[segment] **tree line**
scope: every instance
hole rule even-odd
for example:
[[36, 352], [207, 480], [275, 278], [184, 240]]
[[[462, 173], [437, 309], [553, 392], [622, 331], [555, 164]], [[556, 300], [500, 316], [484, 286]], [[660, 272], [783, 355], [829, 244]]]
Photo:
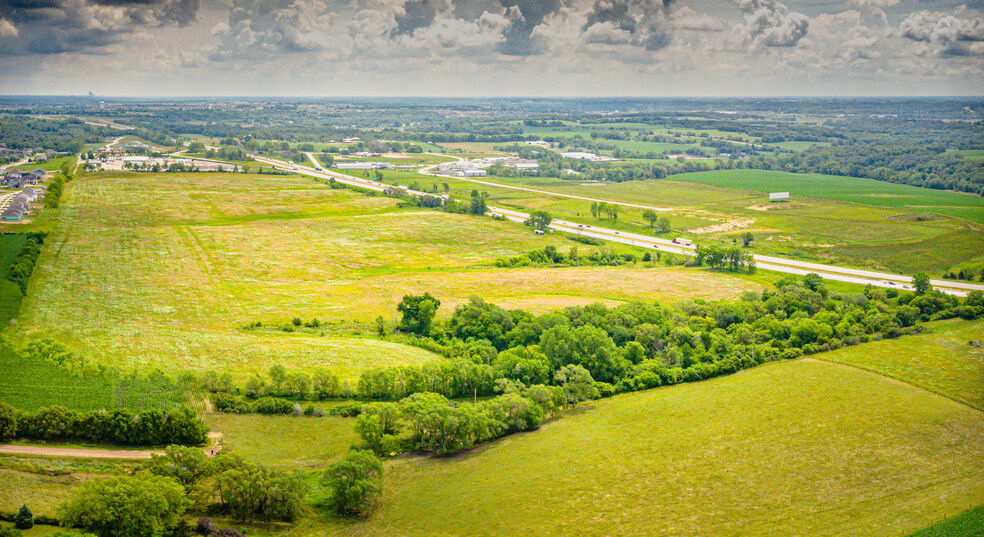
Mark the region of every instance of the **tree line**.
[[[631, 303], [612, 308], [600, 304], [568, 308], [536, 316], [522, 310], [507, 310], [476, 297], [457, 307], [447, 321], [436, 318], [442, 301], [429, 294], [405, 296], [398, 306], [399, 321], [394, 328], [400, 337], [417, 340], [448, 359], [420, 365], [375, 368], [362, 371], [357, 383], [341, 393], [338, 380], [325, 370], [317, 373], [319, 390], [303, 390], [315, 382], [296, 382], [303, 389], [285, 392], [286, 379], [304, 374], [277, 370], [282, 381], [257, 379], [250, 390], [229, 383], [224, 390], [235, 395], [259, 395], [258, 385], [301, 400], [335, 397], [398, 401], [416, 393], [429, 392], [451, 399], [494, 395], [502, 379], [529, 385], [557, 386], [556, 373], [569, 364], [584, 367], [598, 384], [599, 394], [609, 394], [712, 377], [763, 363], [920, 331], [919, 322], [952, 317], [975, 318], [984, 312], [984, 297], [974, 291], [964, 300], [932, 290], [927, 278], [921, 278], [916, 292], [868, 287], [863, 294], [840, 294], [829, 291], [820, 277], [814, 274], [800, 278], [790, 276], [777, 282], [775, 291], [750, 292], [737, 301], [688, 300], [672, 306], [655, 303]], [[279, 403], [279, 409], [288, 413], [288, 404]], [[297, 406], [290, 405], [289, 413], [300, 413]], [[389, 331], [383, 322], [380, 330], [384, 335]]]
[[35, 265], [40, 255], [41, 248], [47, 236], [47, 232], [29, 233], [25, 241], [8, 270], [7, 277], [8, 280], [18, 285], [21, 290], [22, 294], [26, 294], [27, 287]]
[[0, 402], [0, 440], [20, 439], [50, 441], [81, 441], [140, 446], [152, 446], [174, 444], [197, 446], [205, 445], [209, 428], [190, 410], [184, 407], [167, 410], [152, 409], [136, 413], [126, 410], [79, 412], [59, 406], [43, 407], [34, 412], [21, 411], [4, 402]]

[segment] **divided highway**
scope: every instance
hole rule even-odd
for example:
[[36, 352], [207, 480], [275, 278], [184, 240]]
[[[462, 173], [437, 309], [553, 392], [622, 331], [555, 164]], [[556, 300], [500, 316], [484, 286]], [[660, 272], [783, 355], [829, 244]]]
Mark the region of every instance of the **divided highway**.
[[[803, 275], [813, 272], [828, 280], [890, 288], [904, 289], [910, 288], [912, 281], [911, 276], [849, 268], [761, 255], [753, 255], [757, 268], [798, 275]], [[669, 240], [555, 219], [550, 225], [552, 229], [599, 239], [666, 252], [694, 256], [696, 247], [678, 244]], [[334, 179], [341, 183], [380, 192], [386, 190], [390, 185], [327, 170], [319, 171], [311, 167], [253, 155], [255, 160], [287, 171], [327, 179]], [[968, 290], [984, 290], [984, 285], [933, 279], [932, 285], [944, 293], [965, 297]], [[527, 213], [489, 206], [489, 213], [507, 218], [512, 221], [522, 222], [530, 218]], [[321, 166], [313, 154], [307, 153], [315, 168]], [[434, 195], [426, 192], [407, 190], [411, 195]], [[496, 183], [488, 183], [492, 186], [503, 187]]]

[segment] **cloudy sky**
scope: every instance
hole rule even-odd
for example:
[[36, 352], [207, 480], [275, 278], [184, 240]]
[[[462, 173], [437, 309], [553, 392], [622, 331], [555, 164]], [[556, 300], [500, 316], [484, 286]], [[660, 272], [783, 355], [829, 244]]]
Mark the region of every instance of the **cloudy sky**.
[[31, 94], [168, 95], [315, 96], [402, 95], [469, 96], [978, 95], [984, 94], [984, 0], [226, 0], [0, 0], [0, 94]]

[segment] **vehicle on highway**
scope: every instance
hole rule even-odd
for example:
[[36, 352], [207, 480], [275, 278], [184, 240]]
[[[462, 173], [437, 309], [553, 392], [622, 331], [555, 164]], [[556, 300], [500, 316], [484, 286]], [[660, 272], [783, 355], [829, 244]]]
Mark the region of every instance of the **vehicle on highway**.
[[323, 171], [323, 168], [319, 166], [318, 166], [314, 169], [317, 171]]

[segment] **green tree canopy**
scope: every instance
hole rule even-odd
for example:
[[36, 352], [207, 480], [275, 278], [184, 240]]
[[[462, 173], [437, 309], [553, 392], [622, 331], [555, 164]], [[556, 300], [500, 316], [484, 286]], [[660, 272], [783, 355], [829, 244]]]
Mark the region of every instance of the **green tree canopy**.
[[103, 537], [163, 537], [176, 525], [191, 502], [186, 496], [184, 487], [172, 478], [142, 473], [135, 476], [120, 476], [85, 481], [68, 500], [59, 507], [59, 518], [63, 525], [85, 529]]
[[324, 471], [323, 482], [333, 493], [329, 502], [332, 509], [337, 513], [345, 515], [367, 517], [371, 512], [382, 493], [383, 466], [379, 459], [370, 451], [351, 450], [343, 460], [333, 463]]
[[421, 295], [404, 295], [403, 299], [396, 309], [402, 316], [399, 326], [402, 330], [412, 333], [425, 336], [429, 334], [432, 322], [440, 305], [440, 301], [428, 293]]

